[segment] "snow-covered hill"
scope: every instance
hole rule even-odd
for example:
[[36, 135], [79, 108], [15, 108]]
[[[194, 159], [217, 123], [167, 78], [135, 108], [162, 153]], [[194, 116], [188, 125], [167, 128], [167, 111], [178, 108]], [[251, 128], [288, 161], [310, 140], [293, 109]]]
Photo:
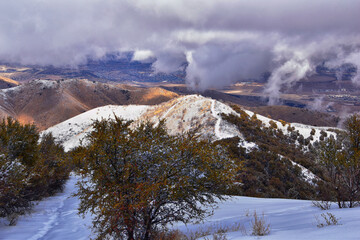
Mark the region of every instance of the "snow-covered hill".
[[[57, 140], [63, 144], [66, 150], [76, 147], [91, 129], [91, 125], [94, 120], [113, 118], [115, 115], [122, 118], [135, 121], [135, 122], [148, 120], [156, 122], [160, 119], [165, 119], [168, 130], [170, 134], [176, 134], [185, 132], [195, 128], [199, 128], [202, 137], [215, 140], [237, 136], [241, 139], [240, 145], [251, 150], [257, 144], [247, 142], [243, 139], [241, 134], [234, 125], [228, 123], [221, 118], [221, 114], [234, 114], [239, 115], [229, 106], [213, 99], [207, 98], [197, 95], [188, 95], [173, 99], [167, 102], [157, 105], [150, 106], [140, 105], [117, 106], [112, 105], [96, 108], [67, 120], [48, 129], [43, 132], [51, 132]], [[315, 129], [312, 142], [319, 140], [321, 131], [325, 132], [329, 135], [335, 135], [335, 132], [330, 131], [325, 127], [316, 127], [302, 124], [292, 123], [291, 126], [305, 138], [310, 137], [312, 129]], [[256, 116], [265, 126], [269, 126], [272, 120], [285, 134], [291, 134], [288, 130], [289, 125], [283, 125], [282, 123], [260, 115]], [[251, 117], [254, 113], [250, 111], [244, 111]]]
[[[352, 240], [359, 239], [360, 233], [360, 208], [348, 209], [338, 209], [334, 206], [329, 210], [323, 211], [313, 206], [311, 201], [299, 200], [275, 199], [265, 199], [245, 197], [233, 197], [219, 204], [219, 207], [215, 210], [214, 215], [205, 219], [204, 223], [183, 225], [184, 224], [176, 224], [171, 228], [180, 230], [185, 233], [206, 231], [210, 229], [213, 231], [230, 226], [237, 225], [241, 227], [234, 231], [231, 230], [225, 234], [228, 240], [242, 239], [251, 239], [284, 240], [295, 239], [338, 240]], [[64, 192], [58, 194], [43, 201], [36, 205], [31, 215], [21, 216], [16, 226], [6, 226], [0, 220], [0, 239], [5, 240], [62, 240], [66, 239], [79, 240], [89, 239], [93, 235], [89, 227], [91, 226], [91, 216], [87, 215], [84, 219], [77, 215], [77, 208], [80, 200], [70, 195], [77, 190], [75, 184], [77, 180], [77, 176], [72, 176], [67, 183]], [[267, 222], [270, 223], [270, 234], [264, 237], [259, 237], [251, 236], [251, 225], [252, 215], [255, 210], [260, 216], [263, 212]], [[323, 223], [324, 221], [320, 215], [327, 212], [332, 213], [335, 217], [339, 219], [339, 225], [335, 225], [318, 228], [316, 218]], [[212, 239], [212, 232], [206, 239]]]
[[140, 121], [149, 120], [155, 122], [161, 119], [166, 119], [166, 126], [171, 134], [182, 133], [194, 128], [199, 127], [202, 136], [212, 139], [219, 139], [237, 136], [242, 136], [234, 126], [221, 119], [221, 113], [236, 113], [230, 107], [222, 103], [212, 99], [203, 97], [196, 95], [190, 95], [177, 98], [161, 104], [153, 106], [138, 105], [120, 106], [116, 106], [112, 105], [96, 108], [67, 120], [48, 129], [44, 133], [51, 132], [56, 139], [64, 145], [66, 151], [79, 145], [82, 138], [83, 140], [87, 133], [91, 131], [91, 125], [94, 120], [108, 119], [117, 116], [129, 120], [133, 120], [135, 124]]

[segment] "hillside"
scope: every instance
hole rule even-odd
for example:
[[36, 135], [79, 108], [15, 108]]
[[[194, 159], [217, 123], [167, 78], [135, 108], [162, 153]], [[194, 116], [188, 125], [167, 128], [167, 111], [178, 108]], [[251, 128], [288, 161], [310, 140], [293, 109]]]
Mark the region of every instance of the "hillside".
[[[246, 142], [234, 125], [230, 124], [221, 117], [222, 114], [231, 114], [240, 115], [229, 106], [225, 104], [210, 98], [206, 98], [199, 95], [182, 96], [161, 104], [150, 106], [133, 105], [123, 106], [107, 106], [96, 108], [67, 120], [54, 126], [49, 128], [44, 132], [52, 132], [57, 139], [64, 144], [65, 148], [69, 150], [80, 143], [74, 139], [78, 140], [85, 136], [86, 132], [90, 131], [92, 120], [99, 120], [103, 118], [113, 118], [115, 115], [129, 120], [140, 121], [148, 120], [156, 122], [160, 119], [166, 119], [166, 125], [171, 134], [176, 134], [185, 132], [191, 129], [199, 128], [201, 136], [214, 140], [218, 140], [226, 138], [240, 137], [242, 142]], [[320, 131], [324, 130], [330, 135], [335, 134], [332, 132], [328, 132], [326, 127], [316, 127], [300, 124], [292, 124], [294, 131], [300, 131], [304, 138], [308, 138], [313, 127], [317, 130], [312, 141], [313, 142], [320, 139]], [[270, 121], [274, 121], [279, 129], [282, 129], [285, 133], [289, 134], [288, 127], [279, 122], [257, 114], [257, 118], [266, 126], [270, 126]], [[255, 113], [250, 111], [245, 112], [251, 116]]]
[[249, 108], [250, 110], [258, 113], [265, 116], [269, 116], [276, 120], [283, 120], [289, 122], [294, 122], [301, 123], [309, 125], [318, 126], [325, 126], [334, 127], [338, 126], [339, 122], [340, 122], [340, 118], [329, 114], [311, 110], [304, 108], [300, 108], [285, 106], [262, 106], [260, 107], [253, 107]]
[[101, 106], [112, 104], [120, 105], [137, 104], [157, 104], [172, 99], [178, 95], [172, 92], [159, 88], [139, 88], [123, 85], [102, 83], [85, 80], [72, 79], [70, 80], [59, 80], [55, 81], [45, 80], [35, 80], [16, 87], [0, 90], [0, 116], [11, 116], [23, 123], [35, 123], [40, 130], [47, 128], [86, 111]]
[[0, 76], [0, 89], [4, 89], [14, 87], [19, 85], [19, 83], [18, 82], [6, 77]]
[[128, 105], [130, 106], [106, 106], [97, 108], [84, 113], [67, 120], [48, 129], [44, 132], [52, 132], [55, 138], [64, 144], [66, 150], [69, 150], [79, 144], [81, 139], [85, 137], [86, 133], [90, 131], [92, 120], [106, 118], [114, 118], [115, 115], [123, 118], [129, 120], [139, 121], [148, 120], [156, 122], [160, 119], [166, 119], [166, 125], [171, 134], [182, 133], [194, 128], [200, 127], [200, 134], [204, 137], [208, 137], [215, 140], [229, 137], [240, 136], [236, 129], [223, 121], [220, 117], [220, 113], [230, 113], [234, 111], [228, 106], [217, 101], [196, 95], [190, 95], [177, 98], [161, 104], [152, 106]]
[[242, 194], [259, 197], [284, 197], [305, 199], [316, 198], [315, 181], [322, 177], [322, 171], [315, 162], [314, 150], [320, 140], [332, 136], [336, 136], [336, 130], [295, 123], [280, 122], [237, 107], [231, 107], [216, 100], [196, 95], [180, 96], [162, 104], [150, 106], [140, 105], [116, 106], [112, 105], [96, 108], [67, 120], [48, 129], [44, 133], [51, 132], [58, 142], [62, 143], [67, 152], [81, 143], [86, 144], [86, 136], [92, 129], [92, 121], [111, 118], [116, 116], [133, 121], [134, 126], [140, 121], [148, 120], [154, 122], [164, 119], [170, 134], [180, 134], [196, 128], [202, 138], [214, 140], [226, 147], [231, 157], [242, 163], [244, 167], [243, 171], [239, 173], [238, 180], [243, 183], [240, 187], [231, 190], [231, 194]]

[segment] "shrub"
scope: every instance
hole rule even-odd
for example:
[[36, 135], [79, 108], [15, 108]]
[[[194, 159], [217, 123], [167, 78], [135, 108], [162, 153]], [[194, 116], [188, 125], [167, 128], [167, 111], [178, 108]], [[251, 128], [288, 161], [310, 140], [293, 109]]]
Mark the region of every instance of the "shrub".
[[339, 218], [338, 218], [333, 214], [329, 212], [325, 212], [327, 213], [323, 213], [319, 216], [323, 217], [321, 221], [318, 216], [315, 216], [316, 221], [317, 223], [317, 227], [320, 228], [327, 226], [334, 225], [338, 225], [340, 224], [339, 220], [341, 219]]
[[325, 201], [321, 200], [323, 201], [312, 201], [312, 205], [316, 207], [321, 209], [322, 210], [329, 210], [331, 207], [332, 202], [328, 201]]
[[279, 119], [279, 121], [282, 125], [284, 128], [286, 126], [287, 122], [283, 120]]
[[114, 238], [141, 239], [153, 239], [155, 233], [165, 229], [167, 224], [176, 221], [180, 221], [186, 223], [194, 219], [202, 219], [210, 213], [203, 206], [213, 207], [218, 199], [223, 199], [222, 191], [230, 185], [236, 168], [226, 156], [219, 147], [207, 141], [198, 141], [195, 133], [173, 136], [168, 135], [163, 120], [156, 126], [148, 122], [141, 124], [135, 128], [130, 127], [131, 123], [115, 117], [115, 120], [108, 120], [96, 121], [93, 125], [94, 131], [88, 135], [89, 144], [78, 156], [81, 160], [83, 167], [82, 173], [85, 178], [79, 184], [80, 189], [77, 195], [81, 201], [79, 211], [84, 214], [90, 210], [94, 215], [93, 226], [98, 239]]
[[266, 222], [265, 218], [263, 213], [262, 216], [259, 217], [256, 212], [257, 211], [254, 211], [253, 218], [252, 222], [251, 220], [252, 235], [257, 236], [261, 236], [268, 235], [270, 232], [270, 224]]
[[61, 189], [69, 173], [65, 160], [63, 149], [59, 145], [55, 144], [51, 135], [46, 136], [42, 139], [40, 144], [38, 144], [39, 136], [35, 126], [30, 124], [22, 125], [17, 121], [10, 118], [0, 121], [0, 218], [7, 218], [10, 225], [16, 224], [17, 215], [28, 213], [32, 206], [32, 201], [37, 200], [50, 195]]
[[277, 129], [277, 124], [272, 120], [269, 121], [270, 128]]
[[312, 128], [310, 134], [311, 135], [313, 135], [311, 136], [315, 135], [316, 131], [314, 128]]

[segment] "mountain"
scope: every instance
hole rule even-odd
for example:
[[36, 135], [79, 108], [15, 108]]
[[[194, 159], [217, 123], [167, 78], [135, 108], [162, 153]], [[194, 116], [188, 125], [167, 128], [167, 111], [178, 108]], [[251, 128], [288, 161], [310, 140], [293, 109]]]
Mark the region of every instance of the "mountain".
[[157, 104], [171, 99], [179, 95], [172, 92], [159, 88], [139, 88], [131, 86], [116, 84], [101, 83], [82, 79], [72, 79], [68, 80], [35, 80], [15, 87], [0, 90], [0, 117], [9, 116], [13, 117], [24, 123], [35, 123], [41, 131], [47, 128], [79, 114], [87, 111], [96, 107], [112, 104], [120, 105], [137, 104]]
[[[197, 95], [188, 95], [175, 98], [157, 105], [109, 105], [96, 108], [83, 113], [47, 129], [43, 133], [50, 132], [62, 143], [67, 150], [79, 145], [81, 140], [91, 131], [91, 124], [95, 119], [112, 118], [116, 115], [125, 119], [133, 120], [135, 125], [140, 121], [157, 121], [164, 118], [170, 134], [182, 133], [198, 127], [200, 136], [220, 143], [229, 148], [233, 161], [241, 161], [243, 165], [239, 172], [240, 184], [235, 185], [238, 189], [237, 196], [221, 203], [215, 211], [214, 217], [207, 217], [205, 226], [215, 232], [219, 228], [217, 223], [221, 222], [221, 229], [228, 225], [231, 230], [225, 235], [237, 239], [251, 233], [251, 221], [255, 210], [259, 213], [265, 212], [266, 220], [270, 222], [272, 228], [270, 237], [274, 239], [288, 239], [294, 232], [298, 233], [299, 238], [314, 236], [318, 239], [325, 239], [324, 234], [328, 228], [326, 237], [333, 236], [337, 239], [339, 235], [333, 235], [332, 227], [341, 228], [345, 226], [355, 229], [353, 222], [348, 218], [353, 216], [342, 210], [327, 209], [341, 219], [341, 225], [317, 230], [316, 224], [321, 224], [321, 210], [314, 207], [312, 201], [281, 199], [277, 199], [282, 197], [311, 199], [313, 195], [306, 195], [316, 189], [318, 183], [324, 181], [319, 179], [320, 171], [312, 172], [312, 169], [317, 170], [311, 162], [315, 162], [311, 151], [322, 138], [336, 135], [339, 130], [274, 120], [236, 106], [230, 106], [216, 100]], [[91, 232], [87, 230], [93, 217], [88, 213], [84, 218], [79, 218], [75, 210], [79, 205], [79, 199], [72, 195], [77, 189], [75, 184], [79, 176], [72, 174], [63, 192], [51, 197], [35, 206], [31, 222], [28, 216], [21, 216], [18, 226], [10, 228], [1, 227], [0, 238], [9, 239], [37, 239], [41, 238], [58, 239], [60, 226], [61, 237], [65, 234], [69, 238], [86, 238]], [[199, 225], [188, 225], [176, 224], [174, 228], [186, 232], [190, 230], [201, 231]], [[252, 198], [243, 196], [267, 196], [275, 199]], [[350, 233], [346, 233], [346, 238], [354, 239]], [[231, 227], [239, 223], [237, 230]], [[277, 150], [278, 144], [283, 147]], [[301, 161], [308, 165], [304, 166]], [[264, 162], [263, 166], [260, 160]]]
[[[307, 109], [303, 103], [293, 100], [282, 99], [283, 105], [268, 106], [268, 100], [262, 96], [254, 95], [242, 95], [232, 94], [223, 90], [210, 89], [198, 93], [205, 97], [211, 98], [230, 104], [235, 104], [265, 116], [271, 116], [271, 118], [278, 120], [283, 120], [289, 122], [295, 122], [309, 125], [334, 127], [338, 126], [341, 121], [339, 116], [332, 115], [328, 113]], [[174, 86], [171, 84], [167, 85], [165, 83], [162, 87], [170, 91], [175, 92], [181, 95], [195, 94], [197, 92], [190, 89], [183, 85], [178, 85]]]

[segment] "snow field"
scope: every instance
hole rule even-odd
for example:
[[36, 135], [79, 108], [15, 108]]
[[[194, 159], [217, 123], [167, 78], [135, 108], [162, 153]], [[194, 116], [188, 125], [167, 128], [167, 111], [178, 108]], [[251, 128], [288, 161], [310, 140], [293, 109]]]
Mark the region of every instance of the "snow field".
[[[246, 240], [251, 239], [284, 240], [295, 239], [340, 240], [352, 240], [359, 239], [360, 233], [360, 208], [346, 209], [338, 209], [334, 204], [330, 210], [323, 211], [318, 208], [313, 206], [311, 201], [282, 199], [266, 199], [247, 197], [232, 197], [220, 203], [212, 216], [206, 218], [203, 223], [185, 225], [181, 223], [176, 223], [170, 228], [179, 230], [185, 233], [204, 230], [210, 227], [214, 230], [218, 227], [239, 224], [245, 230], [240, 230], [233, 232], [227, 232], [226, 236], [228, 240], [242, 239]], [[4, 222], [0, 222], [0, 239], [5, 240], [23, 240], [27, 239], [36, 240], [62, 240], [66, 239], [77, 240], [83, 240], [88, 239], [93, 236], [90, 228], [91, 224], [91, 216], [87, 214], [83, 220], [77, 213], [77, 208], [79, 204], [79, 199], [71, 196], [76, 190], [76, 184], [78, 176], [72, 175], [66, 185], [64, 192], [59, 193], [40, 202], [35, 207], [31, 215], [21, 216], [16, 226], [6, 226]], [[260, 217], [264, 213], [265, 221], [270, 224], [270, 234], [263, 237], [251, 236], [251, 225], [252, 215], [255, 210]], [[340, 225], [335, 225], [318, 228], [317, 226], [316, 216], [322, 221], [321, 214], [327, 212], [334, 214], [339, 220]], [[211, 234], [206, 238], [211, 239]], [[247, 234], [243, 234], [246, 230]]]

